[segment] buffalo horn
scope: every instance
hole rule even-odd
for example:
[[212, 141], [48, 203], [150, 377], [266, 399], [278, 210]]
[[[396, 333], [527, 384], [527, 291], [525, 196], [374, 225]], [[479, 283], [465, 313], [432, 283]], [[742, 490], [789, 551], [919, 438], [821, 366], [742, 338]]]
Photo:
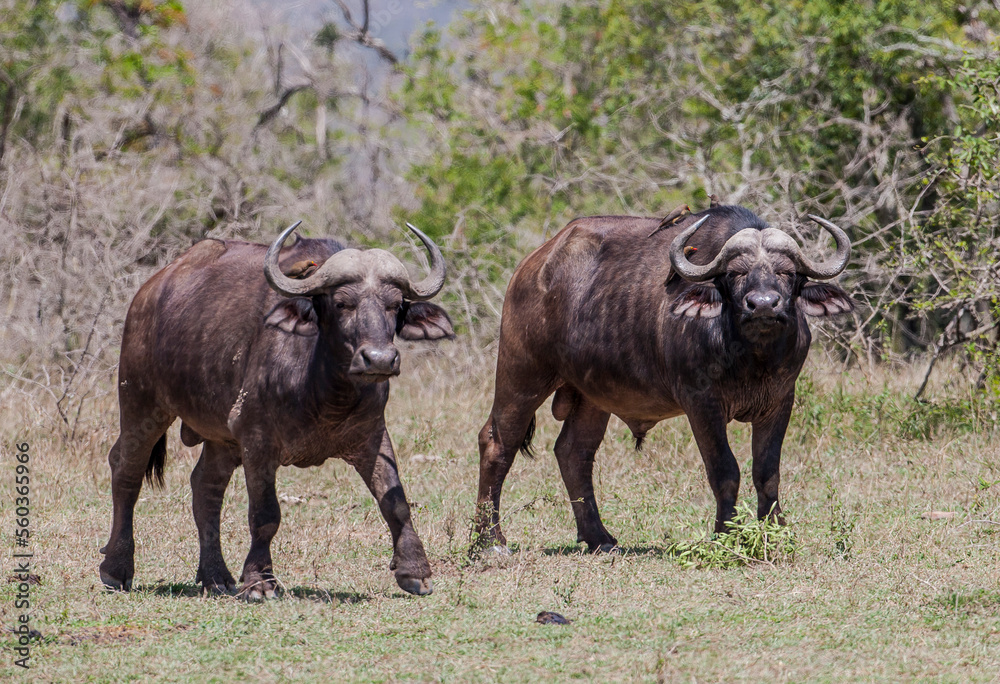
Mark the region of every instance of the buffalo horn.
[[356, 257], [359, 251], [351, 249], [343, 250], [334, 254], [309, 276], [301, 279], [293, 279], [281, 271], [278, 264], [278, 255], [286, 238], [301, 224], [300, 220], [283, 231], [267, 250], [264, 261], [264, 275], [271, 287], [282, 295], [290, 297], [303, 296], [312, 296], [320, 292], [334, 288], [346, 283], [363, 279], [365, 274]]
[[833, 278], [845, 269], [850, 257], [851, 243], [846, 233], [836, 225], [825, 219], [811, 214], [807, 217], [824, 228], [835, 238], [837, 251], [835, 257], [828, 262], [816, 265], [799, 251], [790, 255], [796, 263], [797, 271], [807, 277], [820, 280]]
[[280, 269], [278, 265], [278, 255], [284, 242], [295, 229], [301, 224], [301, 220], [292, 224], [281, 233], [270, 246], [266, 253], [264, 261], [264, 270], [265, 278], [273, 289], [282, 294], [290, 297], [306, 295], [316, 285], [313, 281], [316, 275], [300, 280], [289, 278]]
[[430, 271], [424, 279], [417, 283], [408, 283], [408, 292], [404, 293], [407, 298], [414, 301], [430, 300], [442, 289], [445, 279], [445, 263], [442, 255], [436, 244], [420, 230], [410, 223], [406, 223], [407, 227], [418, 237], [428, 251], [430, 258]]
[[732, 239], [727, 243], [713, 261], [704, 265], [696, 265], [691, 263], [684, 253], [684, 248], [687, 241], [694, 233], [710, 217], [704, 216], [681, 232], [671, 243], [669, 253], [671, 264], [674, 270], [686, 280], [697, 282], [709, 280], [724, 272], [728, 260], [733, 256], [731, 246]]

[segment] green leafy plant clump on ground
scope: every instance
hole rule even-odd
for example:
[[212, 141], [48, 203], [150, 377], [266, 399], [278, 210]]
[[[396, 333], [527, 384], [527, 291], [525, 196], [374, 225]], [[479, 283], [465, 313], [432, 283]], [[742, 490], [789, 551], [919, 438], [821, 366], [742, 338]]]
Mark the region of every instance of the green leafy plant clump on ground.
[[676, 541], [669, 544], [665, 555], [673, 556], [683, 567], [698, 568], [727, 568], [758, 564], [788, 563], [794, 560], [797, 547], [794, 533], [791, 527], [783, 524], [771, 515], [759, 520], [751, 504], [743, 501], [737, 508], [734, 518], [727, 523], [727, 531], [702, 540], [692, 541]]

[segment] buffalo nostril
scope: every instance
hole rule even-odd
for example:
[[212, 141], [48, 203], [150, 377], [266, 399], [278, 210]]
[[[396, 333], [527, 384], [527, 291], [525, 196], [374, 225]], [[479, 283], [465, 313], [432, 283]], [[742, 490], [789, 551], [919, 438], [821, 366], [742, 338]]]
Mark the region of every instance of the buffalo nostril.
[[398, 351], [393, 348], [386, 349], [369, 348], [361, 350], [361, 357], [366, 371], [381, 373], [386, 373], [393, 372], [398, 365]]
[[746, 297], [745, 302], [746, 308], [750, 311], [754, 311], [758, 309], [776, 308], [780, 302], [780, 296], [776, 293], [752, 293]]

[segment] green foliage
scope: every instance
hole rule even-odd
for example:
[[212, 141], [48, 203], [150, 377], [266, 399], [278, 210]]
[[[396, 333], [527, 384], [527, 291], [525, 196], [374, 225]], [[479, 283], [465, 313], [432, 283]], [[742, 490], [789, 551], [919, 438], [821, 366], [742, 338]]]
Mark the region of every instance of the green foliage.
[[975, 394], [968, 396], [948, 396], [936, 401], [921, 401], [886, 385], [874, 392], [854, 393], [842, 385], [830, 390], [820, 390], [806, 374], [798, 379], [796, 395], [796, 406], [791, 420], [802, 435], [831, 435], [835, 440], [863, 441], [887, 438], [906, 441], [932, 441], [948, 434], [991, 433], [997, 429], [997, 406], [987, 397]]
[[674, 557], [682, 566], [694, 568], [728, 568], [763, 563], [784, 563], [793, 561], [797, 546], [792, 529], [770, 516], [759, 521], [751, 504], [742, 501], [737, 507], [734, 518], [727, 523], [727, 531], [711, 538], [697, 541], [675, 541], [666, 548], [666, 554]]
[[995, 397], [1000, 397], [1000, 354], [997, 343], [1000, 320], [1000, 276], [996, 256], [1000, 241], [1000, 70], [996, 57], [999, 41], [990, 53], [976, 57], [968, 55], [954, 71], [925, 79], [937, 87], [953, 94], [957, 104], [957, 122], [950, 133], [927, 141], [926, 158], [931, 167], [926, 190], [936, 198], [923, 223], [908, 234], [902, 244], [902, 255], [911, 276], [904, 281], [908, 286], [907, 299], [917, 318], [941, 321], [944, 329], [936, 345], [936, 351], [963, 346], [966, 353], [982, 370], [977, 385]]
[[0, 137], [0, 158], [8, 140], [17, 136], [35, 145], [50, 127], [61, 101], [72, 88], [75, 80], [71, 70], [64, 64], [53, 64], [51, 68], [39, 68], [55, 60], [55, 56], [65, 43], [65, 34], [55, 16], [58, 3], [47, 0], [27, 3], [4, 0], [0, 5]]
[[[952, 12], [938, 5], [909, 0], [868, 4], [817, 1], [763, 4], [740, 0], [705, 0], [695, 3], [623, 0], [601, 3], [547, 3], [476, 15], [459, 30], [459, 47], [443, 48], [438, 33], [427, 33], [415, 54], [405, 98], [413, 113], [427, 112], [447, 127], [440, 154], [429, 164], [414, 168], [413, 177], [455, 190], [424, 195], [424, 211], [456, 217], [475, 204], [485, 220], [512, 226], [528, 215], [536, 224], [575, 211], [602, 208], [626, 209], [649, 200], [651, 186], [668, 181], [695, 155], [704, 155], [704, 170], [684, 180], [689, 197], [707, 176], [789, 167], [801, 175], [795, 194], [806, 197], [829, 190], [831, 175], [844, 182], [867, 183], [868, 168], [849, 169], [861, 125], [886, 126], [903, 115], [913, 120], [913, 134], [893, 143], [893, 154], [905, 154], [922, 132], [943, 124], [942, 91], [917, 82], [929, 57], [911, 44], [926, 34], [945, 41], [959, 37], [961, 30]], [[463, 176], [443, 174], [458, 159], [467, 170], [470, 149], [481, 167], [501, 166], [523, 181], [511, 189], [466, 188]], [[608, 191], [606, 200], [587, 200], [590, 188]], [[776, 186], [765, 191], [772, 202], [782, 194]], [[587, 177], [565, 178], [590, 168]]]
[[[834, 324], [833, 339], [854, 356], [893, 361], [913, 347], [939, 355], [954, 349], [968, 360], [975, 383], [987, 396], [1000, 397], [998, 230], [1000, 204], [997, 47], [983, 42], [999, 24], [996, 8], [897, 0], [869, 3], [799, 0], [783, 4], [732, 0], [494, 1], [454, 22], [447, 37], [432, 28], [419, 37], [402, 70], [396, 101], [385, 107], [343, 85], [343, 28], [327, 21], [304, 48], [314, 73], [276, 106], [280, 89], [291, 86], [278, 49], [218, 38], [192, 25], [180, 1], [0, 2], [0, 163], [31, 159], [33, 178], [21, 206], [10, 211], [29, 225], [13, 232], [62, 253], [70, 225], [138, 252], [123, 261], [152, 268], [192, 240], [209, 234], [249, 236], [293, 207], [322, 218], [315, 230], [384, 245], [382, 225], [409, 219], [440, 241], [450, 263], [449, 285], [444, 297], [463, 333], [483, 342], [495, 332], [504, 287], [518, 260], [576, 215], [611, 213], [662, 215], [682, 202], [703, 207], [711, 194], [756, 209], [765, 219], [794, 233], [808, 211], [844, 222], [855, 243], [855, 266], [844, 279], [859, 304], [866, 329], [854, 335], [854, 320]], [[975, 405], [900, 407], [904, 434], [921, 435]], [[147, 190], [162, 182], [165, 195], [112, 209], [96, 192], [121, 185], [126, 178]], [[97, 312], [93, 306], [62, 334], [68, 350], [89, 338], [81, 320]], [[72, 308], [62, 291], [43, 296], [61, 321]], [[377, 199], [358, 178], [366, 170], [385, 191]], [[821, 250], [827, 239], [797, 231], [806, 246]], [[63, 253], [39, 266], [60, 263], [84, 263]], [[365, 153], [345, 170], [340, 160], [358, 153], [360, 140]], [[969, 43], [963, 35], [976, 25], [980, 37]], [[273, 74], [258, 69], [265, 52]]]
[[341, 31], [337, 24], [330, 22], [325, 22], [315, 36], [314, 41], [318, 46], [325, 48], [328, 52], [332, 51], [336, 43], [341, 37]]
[[[44, 153], [61, 137], [65, 140], [73, 134], [70, 127], [73, 118], [86, 116], [82, 111], [86, 101], [99, 93], [105, 97], [121, 96], [127, 100], [142, 100], [146, 106], [169, 105], [189, 99], [196, 78], [185, 49], [171, 46], [160, 34], [160, 30], [187, 23], [182, 5], [175, 0], [159, 2], [113, 3], [88, 0], [77, 4], [43, 1], [17, 4], [0, 15], [0, 123], [5, 140], [15, 137], [26, 141]], [[102, 70], [96, 83], [89, 68], [96, 63]], [[122, 30], [135, 32], [131, 40], [122, 41]], [[120, 138], [127, 143], [135, 140], [128, 130]], [[61, 117], [65, 119], [61, 126], [52, 124]]]

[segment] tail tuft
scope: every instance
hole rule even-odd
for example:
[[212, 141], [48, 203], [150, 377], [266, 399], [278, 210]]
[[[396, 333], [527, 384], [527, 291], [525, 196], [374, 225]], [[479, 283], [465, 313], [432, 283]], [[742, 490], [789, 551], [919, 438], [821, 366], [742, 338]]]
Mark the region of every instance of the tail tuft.
[[530, 458], [534, 458], [535, 456], [534, 451], [533, 453], [531, 442], [533, 438], [536, 426], [536, 420], [535, 416], [532, 416], [520, 448], [521, 453]]
[[643, 447], [644, 440], [646, 436], [647, 432], [643, 432], [636, 434], [634, 432], [633, 436], [635, 441], [635, 450], [641, 452]]
[[153, 447], [147, 467], [145, 476], [148, 483], [152, 486], [162, 489], [164, 486], [164, 472], [167, 440], [165, 432], [159, 439]]

